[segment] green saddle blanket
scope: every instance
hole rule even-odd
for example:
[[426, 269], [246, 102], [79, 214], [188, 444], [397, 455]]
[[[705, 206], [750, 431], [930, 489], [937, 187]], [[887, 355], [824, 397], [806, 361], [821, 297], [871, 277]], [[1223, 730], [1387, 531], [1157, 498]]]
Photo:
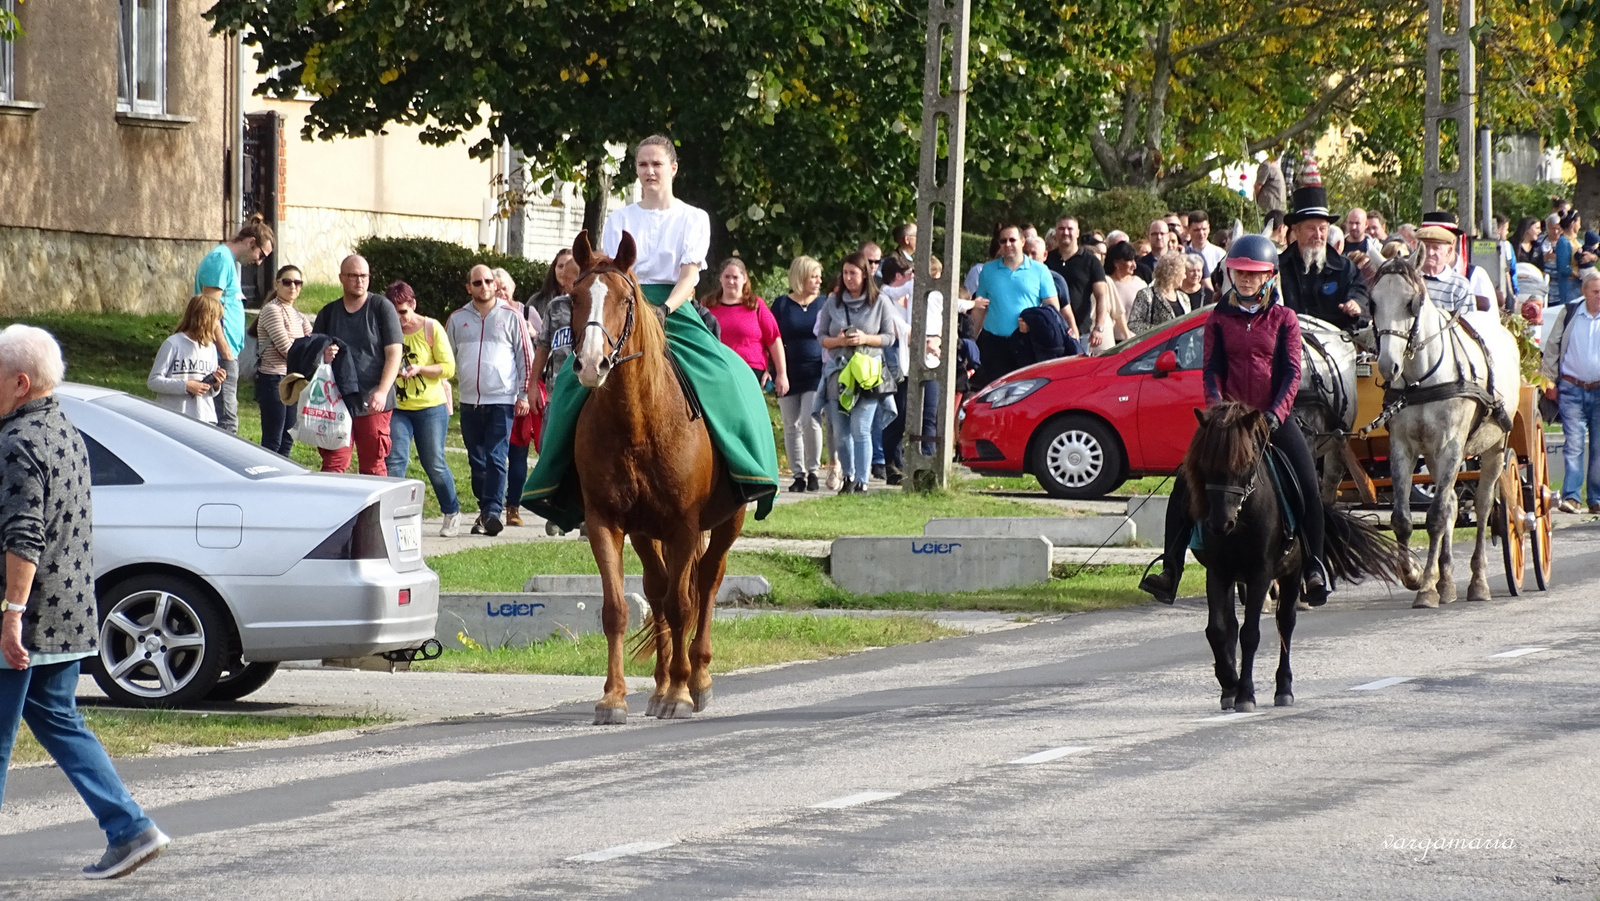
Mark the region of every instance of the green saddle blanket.
[[[702, 411], [714, 446], [723, 459], [736, 494], [746, 502], [756, 502], [755, 518], [765, 519], [778, 489], [778, 464], [771, 422], [762, 392], [748, 365], [714, 336], [689, 303], [665, 317], [668, 350]], [[522, 491], [521, 505], [565, 529], [574, 528], [585, 519], [572, 461], [577, 417], [591, 390], [582, 386], [572, 368], [574, 356], [567, 361], [553, 383], [546, 411], [540, 456]], [[666, 301], [671, 285], [641, 285], [645, 297], [655, 305]]]

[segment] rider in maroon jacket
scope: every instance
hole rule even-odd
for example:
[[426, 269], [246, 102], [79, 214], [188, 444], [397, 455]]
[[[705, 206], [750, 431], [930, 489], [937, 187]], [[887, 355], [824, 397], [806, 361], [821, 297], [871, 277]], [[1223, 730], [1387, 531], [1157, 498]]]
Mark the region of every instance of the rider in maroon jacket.
[[[1323, 565], [1323, 510], [1313, 460], [1301, 430], [1289, 421], [1301, 374], [1301, 336], [1296, 314], [1280, 303], [1273, 281], [1278, 269], [1278, 252], [1266, 238], [1247, 234], [1234, 242], [1225, 261], [1234, 286], [1212, 309], [1204, 329], [1204, 389], [1207, 406], [1226, 400], [1237, 401], [1265, 413], [1272, 428], [1271, 443], [1282, 451], [1295, 469], [1303, 494], [1301, 532], [1306, 542], [1306, 602], [1316, 607], [1326, 602], [1330, 583]], [[1168, 605], [1174, 602], [1192, 526], [1183, 498], [1188, 494], [1180, 471], [1168, 507], [1162, 572], [1146, 576], [1139, 586]]]

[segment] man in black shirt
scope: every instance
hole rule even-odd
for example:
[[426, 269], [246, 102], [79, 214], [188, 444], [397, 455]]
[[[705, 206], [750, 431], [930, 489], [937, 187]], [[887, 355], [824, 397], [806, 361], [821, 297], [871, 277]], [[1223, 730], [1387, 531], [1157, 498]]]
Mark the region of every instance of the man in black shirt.
[[[403, 336], [397, 312], [384, 296], [369, 293], [370, 273], [368, 263], [360, 255], [351, 255], [341, 263], [340, 278], [343, 291], [341, 299], [325, 306], [317, 315], [312, 331], [339, 339], [355, 361], [361, 395], [344, 397], [353, 418], [353, 444], [362, 474], [387, 476], [386, 459], [391, 448], [390, 421], [396, 400], [394, 386], [399, 372], [403, 347]], [[352, 446], [333, 450], [319, 448], [325, 472], [344, 472], [350, 461]], [[330, 346], [325, 362], [331, 362], [339, 348]]]
[[1075, 323], [1087, 339], [1085, 346], [1090, 353], [1110, 346], [1108, 287], [1102, 262], [1085, 246], [1080, 246], [1079, 223], [1072, 217], [1063, 217], [1057, 224], [1057, 249], [1051, 252], [1045, 261], [1046, 266], [1063, 277], [1069, 289], [1069, 300]]

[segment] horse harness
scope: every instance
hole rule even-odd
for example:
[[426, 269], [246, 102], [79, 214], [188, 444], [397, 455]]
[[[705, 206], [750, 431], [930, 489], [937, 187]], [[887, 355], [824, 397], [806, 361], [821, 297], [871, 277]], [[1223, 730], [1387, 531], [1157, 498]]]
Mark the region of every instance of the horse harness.
[[[1250, 479], [1242, 486], [1205, 483], [1206, 491], [1238, 496], [1241, 507], [1254, 492], [1259, 482], [1259, 473], [1265, 468], [1276, 492], [1277, 500], [1284, 515], [1281, 524], [1284, 542], [1281, 554], [1286, 556], [1293, 550], [1298, 533], [1298, 520], [1303, 518], [1303, 487], [1283, 451], [1269, 442], [1263, 445], [1258, 456], [1258, 465], [1252, 468]], [[1199, 534], [1200, 523], [1196, 523], [1195, 534]]]
[[[1449, 354], [1442, 353], [1430, 369], [1412, 383], [1396, 387], [1392, 384], [1384, 385], [1384, 406], [1374, 421], [1359, 432], [1361, 438], [1380, 427], [1404, 407], [1463, 397], [1476, 401], [1477, 411], [1468, 433], [1473, 433], [1490, 415], [1504, 431], [1510, 432], [1512, 421], [1495, 395], [1493, 367], [1488, 365], [1490, 355], [1482, 335], [1456, 310], [1446, 321], [1440, 333], [1449, 335], [1456, 362], [1457, 377], [1454, 381], [1433, 385], [1422, 385], [1440, 369]], [[1407, 346], [1401, 362], [1414, 358], [1419, 342], [1420, 313], [1414, 317], [1408, 333], [1392, 329], [1376, 329], [1378, 337], [1388, 336], [1401, 339]], [[1474, 362], [1466, 352], [1467, 348], [1460, 334], [1463, 330], [1483, 354], [1486, 366], [1487, 387], [1479, 383]], [[1467, 369], [1463, 370], [1460, 361], [1466, 359]]]
[[[642, 357], [643, 350], [622, 357], [622, 349], [631, 336], [635, 326], [635, 308], [642, 291], [631, 274], [614, 267], [605, 267], [594, 271], [596, 275], [612, 272], [622, 275], [631, 288], [623, 326], [618, 336], [614, 339], [602, 323], [590, 321], [584, 325], [584, 336], [590, 328], [599, 328], [606, 341], [609, 352], [605, 357], [608, 367], [614, 368], [623, 363]], [[688, 406], [688, 417], [691, 422], [704, 418], [703, 406], [687, 375], [671, 352], [666, 352], [664, 356], [679, 385]], [[657, 309], [664, 315], [664, 308]]]

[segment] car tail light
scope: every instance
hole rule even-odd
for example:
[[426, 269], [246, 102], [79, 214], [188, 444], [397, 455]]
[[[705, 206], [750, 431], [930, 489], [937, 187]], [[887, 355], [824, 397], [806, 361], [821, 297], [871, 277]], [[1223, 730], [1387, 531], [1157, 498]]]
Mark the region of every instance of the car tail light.
[[386, 559], [388, 554], [382, 528], [380, 503], [373, 503], [364, 509], [334, 532], [308, 555], [306, 559], [345, 560], [368, 559]]
[[403, 606], [409, 605], [411, 601], [411, 589], [407, 588], [399, 589], [398, 598], [398, 605]]

